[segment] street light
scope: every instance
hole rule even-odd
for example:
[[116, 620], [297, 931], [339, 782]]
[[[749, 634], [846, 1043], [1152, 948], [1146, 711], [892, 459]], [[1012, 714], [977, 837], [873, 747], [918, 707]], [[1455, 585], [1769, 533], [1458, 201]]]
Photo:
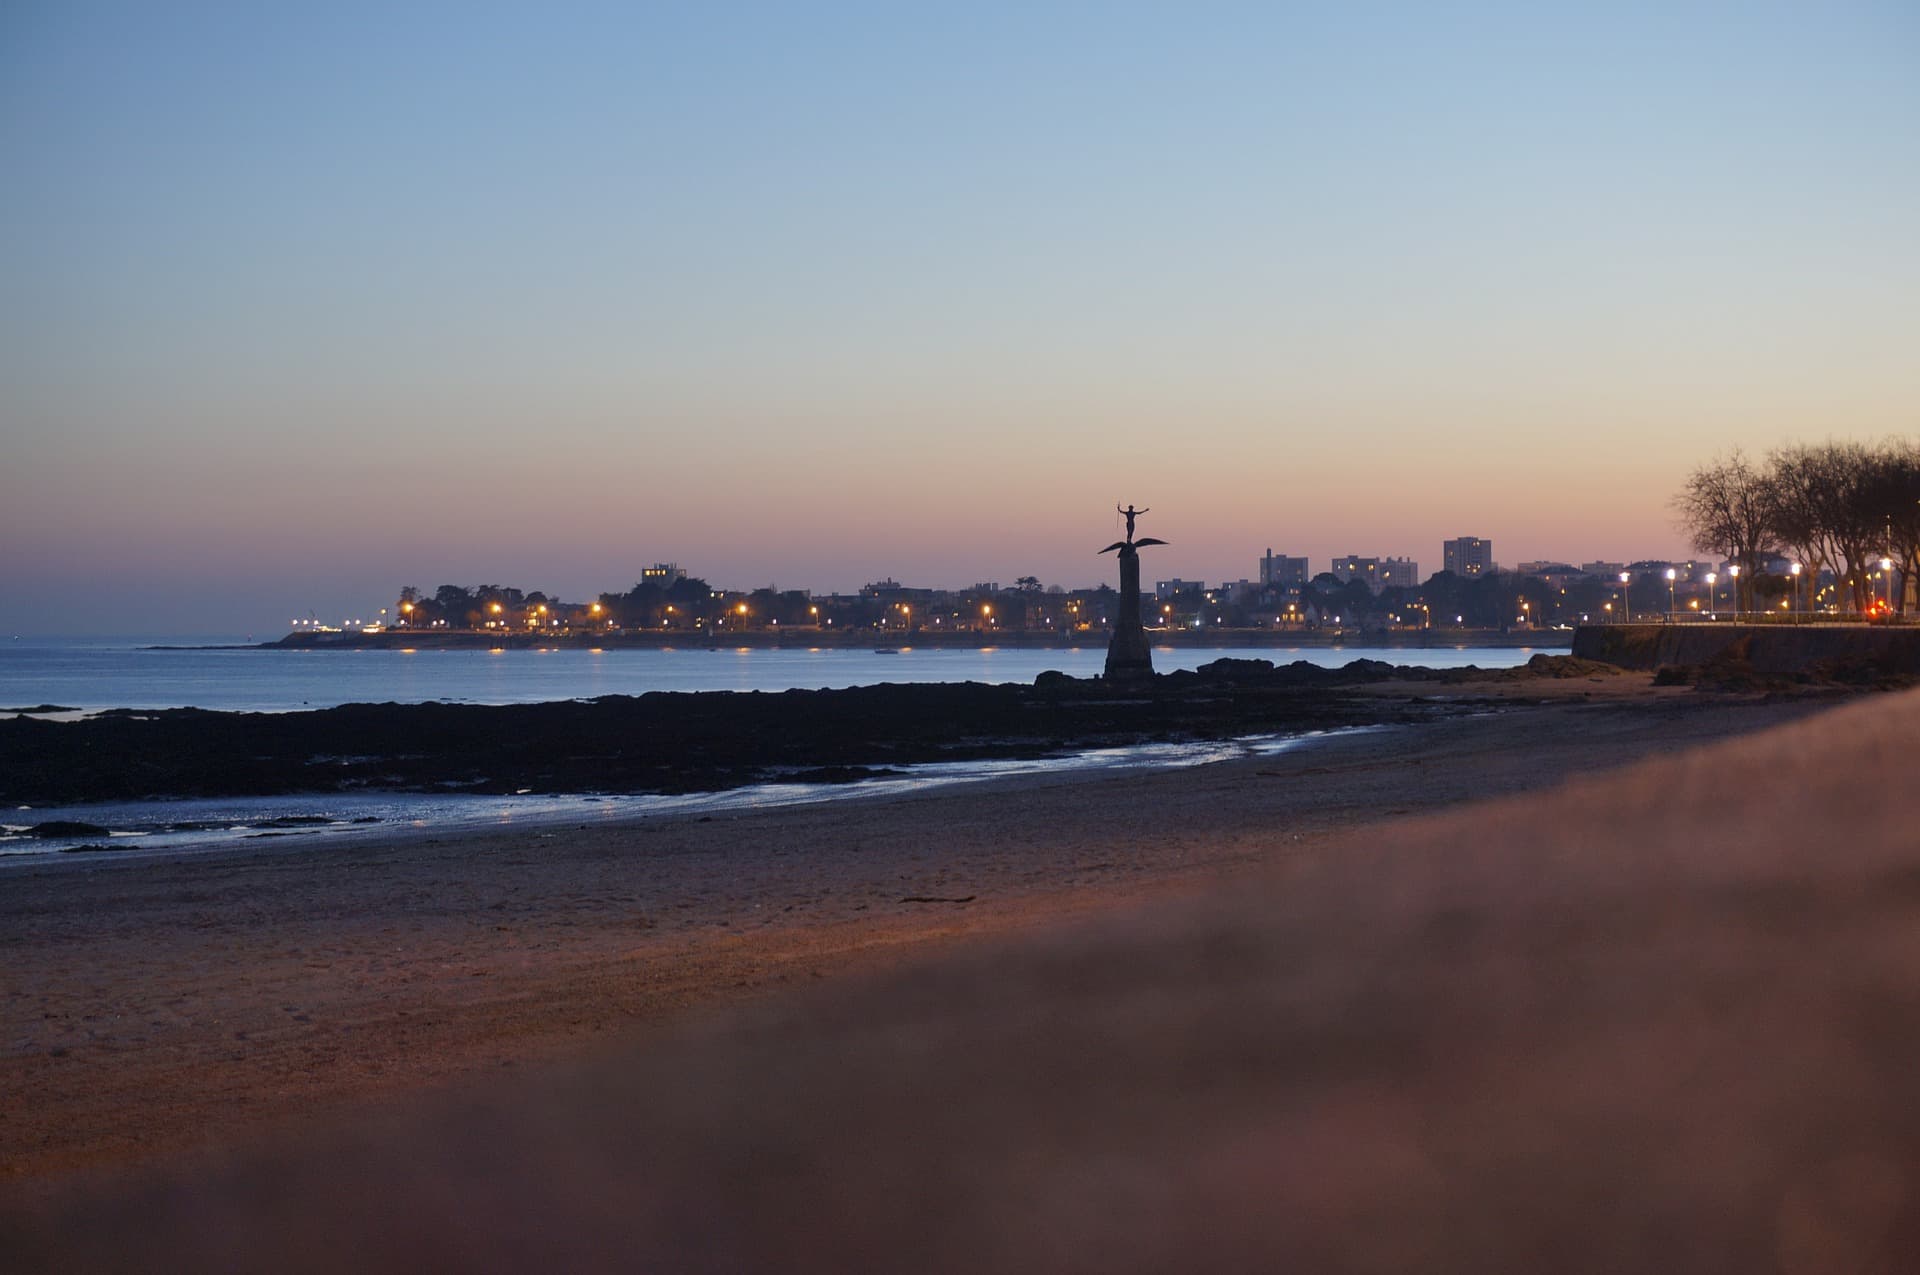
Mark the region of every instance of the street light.
[[1665, 577], [1669, 586], [1670, 602], [1668, 617], [1669, 623], [1673, 622], [1676, 609], [1675, 594], [1675, 583], [1678, 575], [1674, 568], [1670, 567], [1665, 570]]
[[1623, 622], [1630, 623], [1631, 619], [1630, 598], [1628, 588], [1631, 576], [1630, 572], [1622, 571], [1618, 577], [1620, 583], [1623, 608]]
[[1893, 604], [1892, 563], [1890, 558], [1883, 557], [1880, 563], [1881, 570], [1886, 583], [1886, 602], [1889, 615], [1893, 612]]
[[1794, 561], [1790, 566], [1790, 573], [1792, 577], [1793, 589], [1793, 611], [1797, 614], [1800, 608], [1800, 600], [1798, 582], [1802, 572], [1802, 564]]
[[1718, 572], [1710, 572], [1705, 576], [1710, 588], [1709, 611], [1710, 618], [1717, 609], [1717, 586]]
[[1739, 564], [1734, 564], [1729, 567], [1729, 572], [1732, 582], [1732, 588], [1735, 593], [1735, 614], [1736, 620], [1741, 613], [1738, 589], [1738, 579], [1742, 569]]

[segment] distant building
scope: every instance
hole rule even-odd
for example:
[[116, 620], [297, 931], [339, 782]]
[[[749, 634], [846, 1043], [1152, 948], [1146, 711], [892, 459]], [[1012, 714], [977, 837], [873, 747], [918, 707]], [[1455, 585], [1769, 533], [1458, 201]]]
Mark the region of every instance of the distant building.
[[1464, 536], [1443, 541], [1443, 570], [1461, 576], [1475, 576], [1492, 573], [1495, 569], [1492, 541], [1478, 537]]
[[1593, 561], [1579, 565], [1581, 571], [1588, 575], [1617, 581], [1619, 574], [1627, 569], [1626, 564], [1621, 562]]
[[1343, 585], [1357, 579], [1367, 582], [1371, 588], [1378, 576], [1379, 562], [1378, 557], [1362, 557], [1354, 555], [1334, 558], [1330, 566], [1330, 573]]
[[1333, 559], [1332, 574], [1343, 584], [1358, 580], [1366, 584], [1370, 592], [1377, 595], [1389, 587], [1414, 587], [1421, 583], [1417, 561], [1401, 557], [1376, 558], [1348, 555]]
[[642, 573], [642, 582], [658, 585], [663, 588], [669, 587], [686, 577], [687, 573], [676, 564], [668, 563], [657, 563], [644, 569]]
[[1381, 560], [1381, 579], [1380, 588], [1416, 588], [1422, 581], [1420, 566], [1415, 560], [1403, 557], [1390, 557]]
[[1244, 578], [1239, 580], [1222, 582], [1213, 592], [1215, 600], [1223, 600], [1231, 604], [1241, 604], [1256, 594], [1261, 586]]
[[1580, 568], [1567, 563], [1550, 560], [1537, 560], [1519, 564], [1518, 571], [1521, 575], [1539, 578], [1556, 588], [1564, 589], [1574, 582], [1584, 578], [1589, 574]]
[[933, 601], [938, 591], [931, 588], [907, 586], [889, 577], [879, 581], [866, 584], [862, 588], [859, 595], [863, 600], [890, 605], [902, 603], [924, 605]]
[[1270, 547], [1260, 560], [1259, 579], [1264, 586], [1297, 586], [1306, 584], [1311, 579], [1307, 558], [1276, 555]]
[[1189, 581], [1176, 578], [1170, 580], [1158, 581], [1155, 585], [1155, 597], [1163, 602], [1181, 593], [1189, 591], [1205, 592], [1205, 584], [1200, 581]]

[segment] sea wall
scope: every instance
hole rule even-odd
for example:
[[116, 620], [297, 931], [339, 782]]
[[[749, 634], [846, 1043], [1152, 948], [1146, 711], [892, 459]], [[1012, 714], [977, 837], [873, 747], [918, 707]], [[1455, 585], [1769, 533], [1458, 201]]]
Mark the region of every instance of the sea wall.
[[1633, 669], [1649, 670], [1664, 666], [1695, 667], [1719, 658], [1743, 660], [1759, 673], [1790, 674], [1810, 672], [1820, 663], [1870, 663], [1884, 673], [1920, 673], [1920, 628], [1863, 625], [1756, 625], [1684, 624], [1582, 625], [1573, 639], [1573, 655]]

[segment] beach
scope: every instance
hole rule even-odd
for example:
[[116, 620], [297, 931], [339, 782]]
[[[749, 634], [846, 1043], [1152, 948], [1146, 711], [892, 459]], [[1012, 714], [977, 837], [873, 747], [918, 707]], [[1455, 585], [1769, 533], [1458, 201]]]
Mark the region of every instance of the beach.
[[1060, 931], [1093, 918], [1159, 907], [1446, 808], [1499, 798], [1808, 716], [1833, 698], [1709, 696], [1625, 676], [1473, 685], [1481, 713], [1325, 737], [1282, 754], [1176, 772], [1002, 781], [918, 796], [706, 817], [287, 849], [271, 843], [117, 863], [109, 856], [58, 856], [7, 871], [0, 895], [0, 958], [8, 972], [1, 1088], [10, 1095], [0, 1133], [7, 1196], [31, 1203], [126, 1173], [217, 1160], [237, 1145], [301, 1137], [319, 1124], [412, 1107], [428, 1096], [625, 1047], [732, 1008], [797, 996], [832, 981], [870, 977], [1009, 936]]

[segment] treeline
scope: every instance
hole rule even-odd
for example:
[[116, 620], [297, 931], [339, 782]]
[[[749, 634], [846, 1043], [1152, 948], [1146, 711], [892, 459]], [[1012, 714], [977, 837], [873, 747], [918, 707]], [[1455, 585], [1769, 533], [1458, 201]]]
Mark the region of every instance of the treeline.
[[1898, 607], [1904, 607], [1906, 585], [1920, 564], [1920, 440], [1897, 438], [1874, 444], [1831, 441], [1819, 444], [1797, 444], [1772, 451], [1757, 465], [1738, 451], [1692, 470], [1674, 504], [1679, 523], [1697, 549], [1741, 566], [1737, 586], [1742, 610], [1751, 610], [1762, 563], [1778, 553], [1800, 562], [1813, 579], [1831, 570], [1856, 612], [1871, 609], [1875, 592], [1870, 579], [1884, 558], [1898, 567], [1900, 585], [1891, 591]]
[[497, 629], [742, 629], [775, 625], [897, 628], [1011, 628], [1052, 625], [1063, 630], [1086, 621], [1105, 624], [1114, 592], [1107, 586], [1070, 595], [1061, 589], [1043, 590], [1035, 577], [1022, 577], [1011, 590], [897, 590], [894, 595], [816, 598], [804, 591], [767, 587], [744, 591], [717, 589], [698, 577], [684, 577], [667, 584], [643, 580], [625, 592], [603, 592], [590, 602], [567, 601], [547, 593], [494, 585], [443, 585], [429, 593], [411, 585], [400, 592], [393, 622], [400, 628]]
[[539, 590], [527, 591], [489, 583], [468, 587], [444, 583], [429, 594], [411, 585], [400, 590], [396, 620], [402, 627], [439, 627], [473, 629], [492, 627], [521, 628], [578, 627], [598, 622], [619, 625], [661, 623], [664, 618], [684, 613], [689, 618], [717, 609], [716, 593], [704, 580], [684, 576], [666, 585], [644, 580], [625, 593], [603, 593], [590, 602], [567, 601]]

